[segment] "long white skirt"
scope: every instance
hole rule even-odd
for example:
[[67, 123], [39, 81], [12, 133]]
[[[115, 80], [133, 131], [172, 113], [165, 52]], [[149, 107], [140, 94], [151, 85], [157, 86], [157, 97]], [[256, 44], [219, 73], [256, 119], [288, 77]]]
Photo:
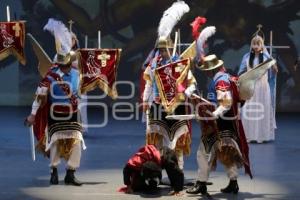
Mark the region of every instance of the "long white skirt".
[[248, 142], [253, 141], [260, 143], [267, 141], [275, 140], [275, 130], [276, 126], [275, 117], [274, 111], [272, 105], [270, 89], [268, 81], [268, 73], [266, 73], [261, 79], [256, 82], [254, 94], [252, 98], [246, 102], [242, 109], [242, 113], [241, 117], [245, 132], [246, 137]]

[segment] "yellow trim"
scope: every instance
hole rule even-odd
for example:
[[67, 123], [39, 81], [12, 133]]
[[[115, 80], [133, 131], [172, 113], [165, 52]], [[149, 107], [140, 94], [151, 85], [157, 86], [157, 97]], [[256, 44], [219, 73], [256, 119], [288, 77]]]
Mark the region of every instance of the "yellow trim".
[[152, 80], [150, 74], [151, 72], [152, 74], [151, 69], [149, 64], [144, 71], [143, 74], [143, 79], [146, 81], [148, 81], [152, 83]]
[[197, 54], [196, 49], [196, 43], [195, 41], [179, 56], [183, 59], [191, 58], [193, 59], [196, 55]]
[[19, 62], [23, 65], [27, 64], [26, 63], [25, 53], [23, 57], [19, 52], [17, 52], [14, 47], [15, 46], [11, 46], [11, 47], [3, 49], [0, 53], [0, 60], [2, 60], [6, 58], [11, 55], [15, 56]]
[[143, 78], [145, 81], [149, 81], [152, 82], [151, 79], [150, 75], [149, 74], [145, 74], [144, 72], [143, 77]]
[[119, 96], [118, 95], [116, 88], [116, 84], [113, 85], [111, 89], [108, 85], [108, 84], [101, 80], [98, 79], [96, 80], [84, 87], [81, 87], [81, 93], [83, 94], [89, 91], [93, 90], [98, 87], [103, 90], [103, 92], [109, 96], [113, 99], [115, 99]]

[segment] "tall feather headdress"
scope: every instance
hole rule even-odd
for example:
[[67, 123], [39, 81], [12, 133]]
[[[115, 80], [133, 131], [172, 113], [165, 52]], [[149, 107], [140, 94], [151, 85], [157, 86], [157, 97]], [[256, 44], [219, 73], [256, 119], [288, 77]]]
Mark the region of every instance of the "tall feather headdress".
[[200, 32], [200, 33], [196, 41], [197, 58], [198, 62], [202, 60], [202, 59], [205, 55], [204, 46], [208, 38], [215, 34], [216, 30], [215, 26], [209, 26], [205, 28]]
[[72, 35], [66, 26], [60, 21], [51, 18], [47, 21], [49, 22], [44, 26], [43, 30], [49, 31], [55, 38], [55, 42], [57, 55], [57, 60], [59, 63], [61, 59], [62, 63], [63, 64], [64, 64], [68, 61], [69, 62], [70, 61], [69, 58], [68, 58], [71, 51], [72, 45]]
[[165, 39], [167, 39], [169, 36], [171, 32], [174, 27], [185, 13], [189, 12], [190, 9], [188, 5], [183, 1], [176, 1], [178, 2], [174, 2], [171, 7], [168, 8], [164, 13], [160, 21], [158, 29], [158, 38]]

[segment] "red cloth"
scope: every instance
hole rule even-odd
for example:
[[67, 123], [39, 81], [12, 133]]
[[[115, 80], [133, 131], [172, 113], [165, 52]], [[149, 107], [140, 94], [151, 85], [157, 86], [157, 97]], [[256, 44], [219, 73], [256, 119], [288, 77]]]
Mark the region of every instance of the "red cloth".
[[[245, 134], [241, 120], [237, 119], [236, 121], [235, 119], [235, 125], [237, 129], [236, 129], [238, 132], [239, 140], [238, 144], [242, 154], [244, 160], [244, 164], [245, 172], [246, 173], [250, 176], [251, 180], [253, 178], [252, 173], [250, 168], [249, 151], [249, 147], [246, 138]], [[238, 116], [238, 106], [240, 101], [239, 99], [239, 95], [236, 83], [233, 81], [235, 77], [234, 76], [232, 80], [230, 80], [230, 81], [232, 92], [233, 100], [233, 104], [232, 108], [234, 113], [234, 116]]]
[[152, 161], [159, 165], [159, 166], [161, 165], [161, 161], [160, 152], [156, 149], [154, 145], [147, 145], [139, 149], [139, 151], [129, 159], [127, 165], [131, 166], [133, 169], [140, 170], [143, 164], [144, 163], [148, 161]]
[[39, 141], [44, 138], [45, 133], [45, 129], [48, 123], [48, 116], [49, 108], [50, 108], [48, 103], [47, 102], [44, 106], [39, 108], [36, 114], [35, 121], [35, 125], [34, 123], [33, 128], [34, 134], [37, 140]]

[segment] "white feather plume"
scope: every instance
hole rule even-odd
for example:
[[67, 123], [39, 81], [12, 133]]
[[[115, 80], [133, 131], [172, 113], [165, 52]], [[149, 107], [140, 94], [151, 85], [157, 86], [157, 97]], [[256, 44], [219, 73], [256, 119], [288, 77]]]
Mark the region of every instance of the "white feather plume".
[[167, 38], [170, 34], [173, 28], [178, 22], [185, 13], [189, 12], [190, 9], [188, 5], [183, 1], [176, 1], [178, 2], [174, 2], [171, 7], [168, 8], [164, 13], [160, 21], [158, 31], [158, 37], [161, 38]]
[[71, 50], [72, 44], [72, 36], [70, 32], [66, 26], [60, 21], [56, 20], [52, 18], [49, 18], [48, 23], [44, 26], [43, 30], [46, 30], [53, 34], [55, 38], [56, 48], [57, 53], [64, 55], [68, 54]]
[[204, 49], [204, 45], [208, 38], [215, 34], [216, 30], [216, 27], [214, 26], [209, 26], [205, 28], [204, 28], [199, 35], [197, 39], [196, 44], [197, 55], [198, 59], [202, 59], [200, 58], [205, 55]]

